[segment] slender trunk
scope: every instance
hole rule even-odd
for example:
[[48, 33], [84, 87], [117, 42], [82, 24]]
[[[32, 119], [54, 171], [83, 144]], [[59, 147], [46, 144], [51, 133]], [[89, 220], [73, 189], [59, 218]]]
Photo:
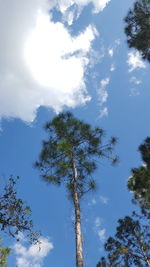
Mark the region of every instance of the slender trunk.
[[150, 259], [147, 255], [147, 254], [144, 249], [142, 242], [139, 238], [139, 236], [138, 238], [136, 234], [136, 237], [139, 244], [139, 246], [143, 255], [143, 257], [148, 266], [150, 267]]
[[75, 211], [75, 227], [76, 245], [76, 267], [83, 267], [83, 263], [82, 246], [82, 241], [81, 226], [80, 209], [79, 196], [77, 190], [77, 181], [78, 177], [76, 165], [74, 159], [73, 160], [73, 168], [74, 174], [73, 191], [73, 199]]
[[143, 246], [141, 246], [141, 249], [145, 260], [148, 266], [150, 266], [150, 260], [147, 256], [143, 248]]

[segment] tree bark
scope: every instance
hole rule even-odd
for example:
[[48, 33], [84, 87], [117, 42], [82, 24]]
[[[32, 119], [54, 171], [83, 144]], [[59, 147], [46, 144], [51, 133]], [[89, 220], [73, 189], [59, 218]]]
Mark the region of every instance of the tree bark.
[[76, 245], [76, 267], [83, 267], [83, 259], [82, 246], [82, 242], [81, 225], [80, 207], [79, 196], [77, 190], [77, 182], [78, 178], [77, 169], [74, 159], [73, 160], [73, 170], [74, 174], [73, 189], [73, 198], [75, 213], [75, 227]]

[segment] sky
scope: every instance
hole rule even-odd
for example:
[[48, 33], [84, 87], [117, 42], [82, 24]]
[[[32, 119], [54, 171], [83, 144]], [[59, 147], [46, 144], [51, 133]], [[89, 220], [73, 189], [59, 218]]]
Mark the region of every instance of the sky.
[[120, 160], [117, 166], [113, 166], [107, 161], [100, 160], [99, 168], [94, 175], [98, 185], [96, 192], [90, 193], [84, 197], [81, 204], [84, 256], [85, 266], [93, 267], [104, 254], [103, 245], [107, 238], [114, 233], [118, 219], [130, 214], [135, 207], [131, 203], [132, 193], [127, 190], [127, 181], [131, 174], [131, 169], [140, 166], [142, 162], [137, 148], [149, 134], [150, 93], [149, 86], [149, 78], [150, 66], [142, 60], [138, 52], [127, 48], [123, 19], [134, 1], [106, 0], [12, 0], [0, 0], [0, 104], [0, 157], [1, 167], [0, 171], [1, 183], [5, 183], [10, 175], [21, 177], [17, 186], [18, 194], [30, 205], [35, 229], [41, 230], [41, 248], [40, 253], [36, 245], [29, 244], [25, 236], [20, 233], [20, 242], [4, 237], [4, 242], [13, 249], [9, 258], [9, 266], [40, 267], [58, 266], [65, 267], [75, 266], [75, 258], [74, 219], [73, 206], [64, 187], [49, 186], [41, 180], [39, 172], [33, 166], [39, 155], [46, 134], [43, 129], [44, 124], [62, 111], [70, 110], [77, 118], [104, 129], [106, 133], [105, 138], [106, 142], [111, 136], [117, 137], [118, 141], [115, 151]]

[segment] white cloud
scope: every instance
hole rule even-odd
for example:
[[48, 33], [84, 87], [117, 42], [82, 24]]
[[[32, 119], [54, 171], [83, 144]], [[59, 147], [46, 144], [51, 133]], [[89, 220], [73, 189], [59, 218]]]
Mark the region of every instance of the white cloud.
[[129, 52], [128, 54], [128, 58], [127, 62], [129, 66], [129, 72], [131, 72], [138, 68], [146, 68], [146, 65], [142, 59], [142, 58], [139, 52], [137, 51], [132, 51], [134, 52]]
[[77, 8], [76, 10], [75, 5], [73, 9], [74, 10], [70, 10], [68, 9], [64, 12], [63, 17], [63, 22], [67, 22], [69, 26], [72, 25], [75, 19], [77, 20], [80, 15], [79, 11], [77, 12], [76, 13]]
[[0, 1], [0, 33], [1, 37], [0, 48], [0, 117], [16, 117], [29, 122], [33, 121], [36, 115], [37, 109], [41, 106], [49, 107], [58, 112], [65, 106], [72, 107], [83, 104], [90, 100], [86, 90], [85, 79], [86, 70], [89, 63], [89, 56], [92, 46], [92, 42], [95, 38], [97, 34], [96, 29], [92, 26], [88, 26], [85, 31], [74, 37], [71, 34], [62, 23], [54, 23], [51, 19], [49, 13], [49, 0], [27, 0], [23, 2], [19, 0], [9, 1], [11, 0]]
[[105, 88], [109, 83], [110, 82], [110, 78], [108, 77], [106, 78], [101, 80], [100, 83], [101, 84], [101, 88]]
[[106, 229], [104, 228], [99, 230], [98, 229], [98, 233], [97, 231], [100, 241], [102, 242], [105, 242], [106, 238]]
[[89, 4], [93, 4], [93, 13], [98, 13], [102, 11], [104, 11], [103, 10], [111, 0], [55, 0], [51, 1], [51, 8], [56, 7], [63, 15], [64, 20], [66, 20], [67, 21], [69, 25], [71, 25], [73, 21], [79, 17], [81, 13], [83, 8]]
[[106, 102], [108, 97], [108, 92], [103, 88], [99, 90], [98, 94], [100, 103], [102, 104]]
[[111, 78], [107, 77], [106, 78], [101, 80], [100, 83], [100, 87], [97, 91], [98, 96], [98, 100], [101, 107], [100, 109], [100, 113], [99, 118], [101, 118], [105, 116], [108, 116], [108, 108], [106, 107], [102, 107], [107, 101], [108, 97], [108, 93], [106, 89], [106, 88], [110, 81], [110, 79]]
[[130, 82], [135, 84], [138, 85], [142, 83], [142, 81], [138, 79], [134, 76], [132, 76], [130, 80]]
[[100, 88], [97, 90], [99, 101], [101, 105], [106, 102], [108, 97], [108, 93], [106, 89], [106, 87], [109, 83], [110, 82], [110, 78], [108, 77], [106, 78], [101, 80], [100, 83]]
[[98, 0], [93, 0], [94, 8], [94, 12], [97, 13], [101, 11], [103, 11], [103, 10], [111, 0], [102, 0], [96, 1]]
[[116, 39], [114, 42], [113, 46], [109, 47], [108, 50], [108, 55], [111, 57], [115, 56], [114, 55], [114, 53], [117, 48], [120, 44], [120, 39]]
[[109, 57], [113, 57], [114, 51], [113, 47], [112, 49], [111, 47], [109, 50], [108, 48], [108, 54], [111, 56]]
[[100, 200], [103, 204], [107, 205], [105, 204], [108, 204], [108, 198], [103, 196], [100, 196]]
[[[102, 60], [104, 57], [104, 48], [102, 47], [98, 50], [91, 49], [90, 53], [88, 59], [89, 57], [89, 67], [92, 68], [96, 65], [94, 64], [97, 64], [101, 62], [102, 62]], [[96, 73], [95, 72], [93, 76], [92, 74], [93, 78], [100, 76], [99, 75], [99, 74], [97, 71]], [[96, 76], [94, 75], [96, 74]]]
[[53, 248], [53, 244], [46, 238], [42, 237], [39, 239], [40, 243], [41, 244], [34, 244], [30, 245], [27, 249], [22, 239], [20, 242], [16, 242], [13, 248], [15, 252], [16, 256], [16, 263], [18, 267], [39, 267], [43, 266], [43, 261], [44, 259]]

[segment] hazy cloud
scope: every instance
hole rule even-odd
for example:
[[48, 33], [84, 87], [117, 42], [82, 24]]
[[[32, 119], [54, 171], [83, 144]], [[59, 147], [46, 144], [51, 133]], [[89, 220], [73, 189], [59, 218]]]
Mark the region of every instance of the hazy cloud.
[[128, 96], [139, 96], [140, 94], [140, 92], [138, 88], [131, 88], [130, 91], [130, 95]]
[[94, 206], [96, 203], [96, 201], [94, 197], [91, 201], [91, 202]]
[[100, 83], [100, 87], [97, 91], [99, 104], [100, 106], [100, 113], [99, 118], [101, 118], [108, 115], [108, 109], [107, 107], [103, 107], [103, 105], [107, 102], [108, 96], [107, 87], [108, 83], [109, 85], [110, 79], [111, 78], [107, 77], [106, 78], [101, 80]]
[[138, 79], [134, 76], [132, 76], [130, 80], [131, 83], [138, 85], [142, 83], [142, 81]]
[[114, 64], [111, 64], [110, 71], [112, 72], [116, 70], [116, 68]]
[[102, 218], [98, 217], [96, 217], [94, 224], [94, 230], [98, 236], [100, 241], [103, 243], [106, 239], [106, 229], [103, 227], [102, 226], [103, 221]]
[[119, 46], [121, 43], [120, 39], [116, 39], [115, 42], [115, 47]]
[[97, 217], [95, 220], [95, 227], [97, 228], [101, 226], [102, 220], [100, 217]]
[[100, 196], [100, 199], [101, 203], [106, 204], [104, 205], [108, 204], [108, 198], [103, 196]]
[[106, 238], [106, 229], [104, 228], [99, 230], [98, 229], [98, 233], [97, 231], [100, 241], [102, 242], [105, 242]]
[[95, 198], [92, 198], [90, 202], [89, 201], [89, 205], [96, 205], [97, 202]]
[[108, 108], [106, 107], [102, 108], [100, 110], [99, 118], [101, 118], [107, 116], [108, 116]]

